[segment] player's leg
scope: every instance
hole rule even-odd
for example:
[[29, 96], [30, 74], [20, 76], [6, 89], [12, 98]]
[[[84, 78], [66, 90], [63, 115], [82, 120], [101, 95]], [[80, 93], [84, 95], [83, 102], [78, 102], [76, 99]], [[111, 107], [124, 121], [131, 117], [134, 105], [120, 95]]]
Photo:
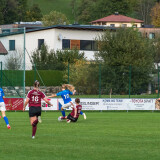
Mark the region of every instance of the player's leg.
[[61, 112], [63, 117], [65, 117], [65, 109], [70, 107], [72, 104], [73, 103], [68, 102], [70, 103], [64, 104], [61, 108]]
[[1, 110], [2, 116], [6, 124], [8, 129], [10, 129], [11, 128], [9, 124], [8, 118], [6, 116], [5, 112], [6, 110], [4, 101], [3, 103], [2, 101], [0, 105], [1, 107], [0, 106]]
[[35, 136], [37, 129], [38, 119], [35, 115], [34, 117], [30, 117], [30, 122], [32, 126], [32, 137], [34, 140]]
[[84, 119], [86, 119], [87, 118], [85, 112], [84, 114], [81, 110], [80, 114], [83, 115]]
[[11, 128], [9, 124], [9, 121], [5, 114], [5, 111], [1, 111], [2, 115], [3, 118], [6, 124], [8, 129], [12, 129]]
[[77, 120], [77, 118], [72, 117], [70, 113], [67, 117], [67, 123], [74, 122], [78, 121]]
[[36, 131], [37, 131], [38, 117], [40, 115], [41, 111], [41, 107], [31, 107], [30, 106], [29, 111], [30, 122], [32, 126], [32, 139], [36, 138], [35, 137]]

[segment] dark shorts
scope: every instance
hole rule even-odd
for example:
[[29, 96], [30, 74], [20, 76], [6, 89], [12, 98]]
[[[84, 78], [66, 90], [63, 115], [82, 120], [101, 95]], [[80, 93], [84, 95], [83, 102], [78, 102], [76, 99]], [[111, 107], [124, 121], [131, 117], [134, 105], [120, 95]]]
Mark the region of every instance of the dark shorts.
[[77, 118], [75, 118], [71, 116], [71, 115], [70, 113], [67, 117], [67, 119], [72, 120], [70, 121], [75, 122], [79, 119]]
[[36, 117], [41, 116], [41, 107], [36, 107], [33, 106], [29, 107], [29, 117], [31, 117], [38, 116]]

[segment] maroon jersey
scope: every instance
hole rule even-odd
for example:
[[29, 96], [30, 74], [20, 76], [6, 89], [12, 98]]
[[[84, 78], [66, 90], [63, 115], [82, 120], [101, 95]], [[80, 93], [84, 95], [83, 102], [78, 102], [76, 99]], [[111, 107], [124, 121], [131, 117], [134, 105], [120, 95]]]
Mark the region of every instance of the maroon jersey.
[[41, 99], [45, 98], [45, 94], [42, 92], [38, 90], [34, 90], [34, 89], [30, 91], [29, 91], [27, 96], [29, 99], [29, 107], [33, 106], [37, 107], [41, 107]]
[[[80, 113], [82, 109], [82, 106], [81, 105], [77, 105], [76, 107], [77, 109], [76, 118], [78, 118]], [[71, 113], [71, 116], [74, 117], [75, 108], [74, 107]]]

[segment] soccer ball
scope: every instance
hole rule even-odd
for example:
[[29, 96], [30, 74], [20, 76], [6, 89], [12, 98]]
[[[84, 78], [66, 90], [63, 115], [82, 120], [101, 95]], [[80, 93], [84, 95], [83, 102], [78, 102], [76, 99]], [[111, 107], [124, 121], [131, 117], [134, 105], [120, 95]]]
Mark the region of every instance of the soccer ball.
[[58, 119], [58, 121], [62, 121], [61, 116], [59, 116]]

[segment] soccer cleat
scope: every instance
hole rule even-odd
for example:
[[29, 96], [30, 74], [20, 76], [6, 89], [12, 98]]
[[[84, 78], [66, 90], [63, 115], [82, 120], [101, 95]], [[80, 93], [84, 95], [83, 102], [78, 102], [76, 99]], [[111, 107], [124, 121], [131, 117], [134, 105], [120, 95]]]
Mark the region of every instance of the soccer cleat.
[[11, 129], [10, 125], [7, 125], [7, 128], [10, 129]]
[[35, 139], [35, 136], [32, 136], [32, 139]]
[[42, 121], [41, 116], [38, 116], [38, 122], [41, 123], [42, 123]]
[[70, 123], [72, 121], [68, 119], [67, 118], [67, 123]]
[[83, 113], [84, 119], [86, 119], [87, 118], [85, 113]]

